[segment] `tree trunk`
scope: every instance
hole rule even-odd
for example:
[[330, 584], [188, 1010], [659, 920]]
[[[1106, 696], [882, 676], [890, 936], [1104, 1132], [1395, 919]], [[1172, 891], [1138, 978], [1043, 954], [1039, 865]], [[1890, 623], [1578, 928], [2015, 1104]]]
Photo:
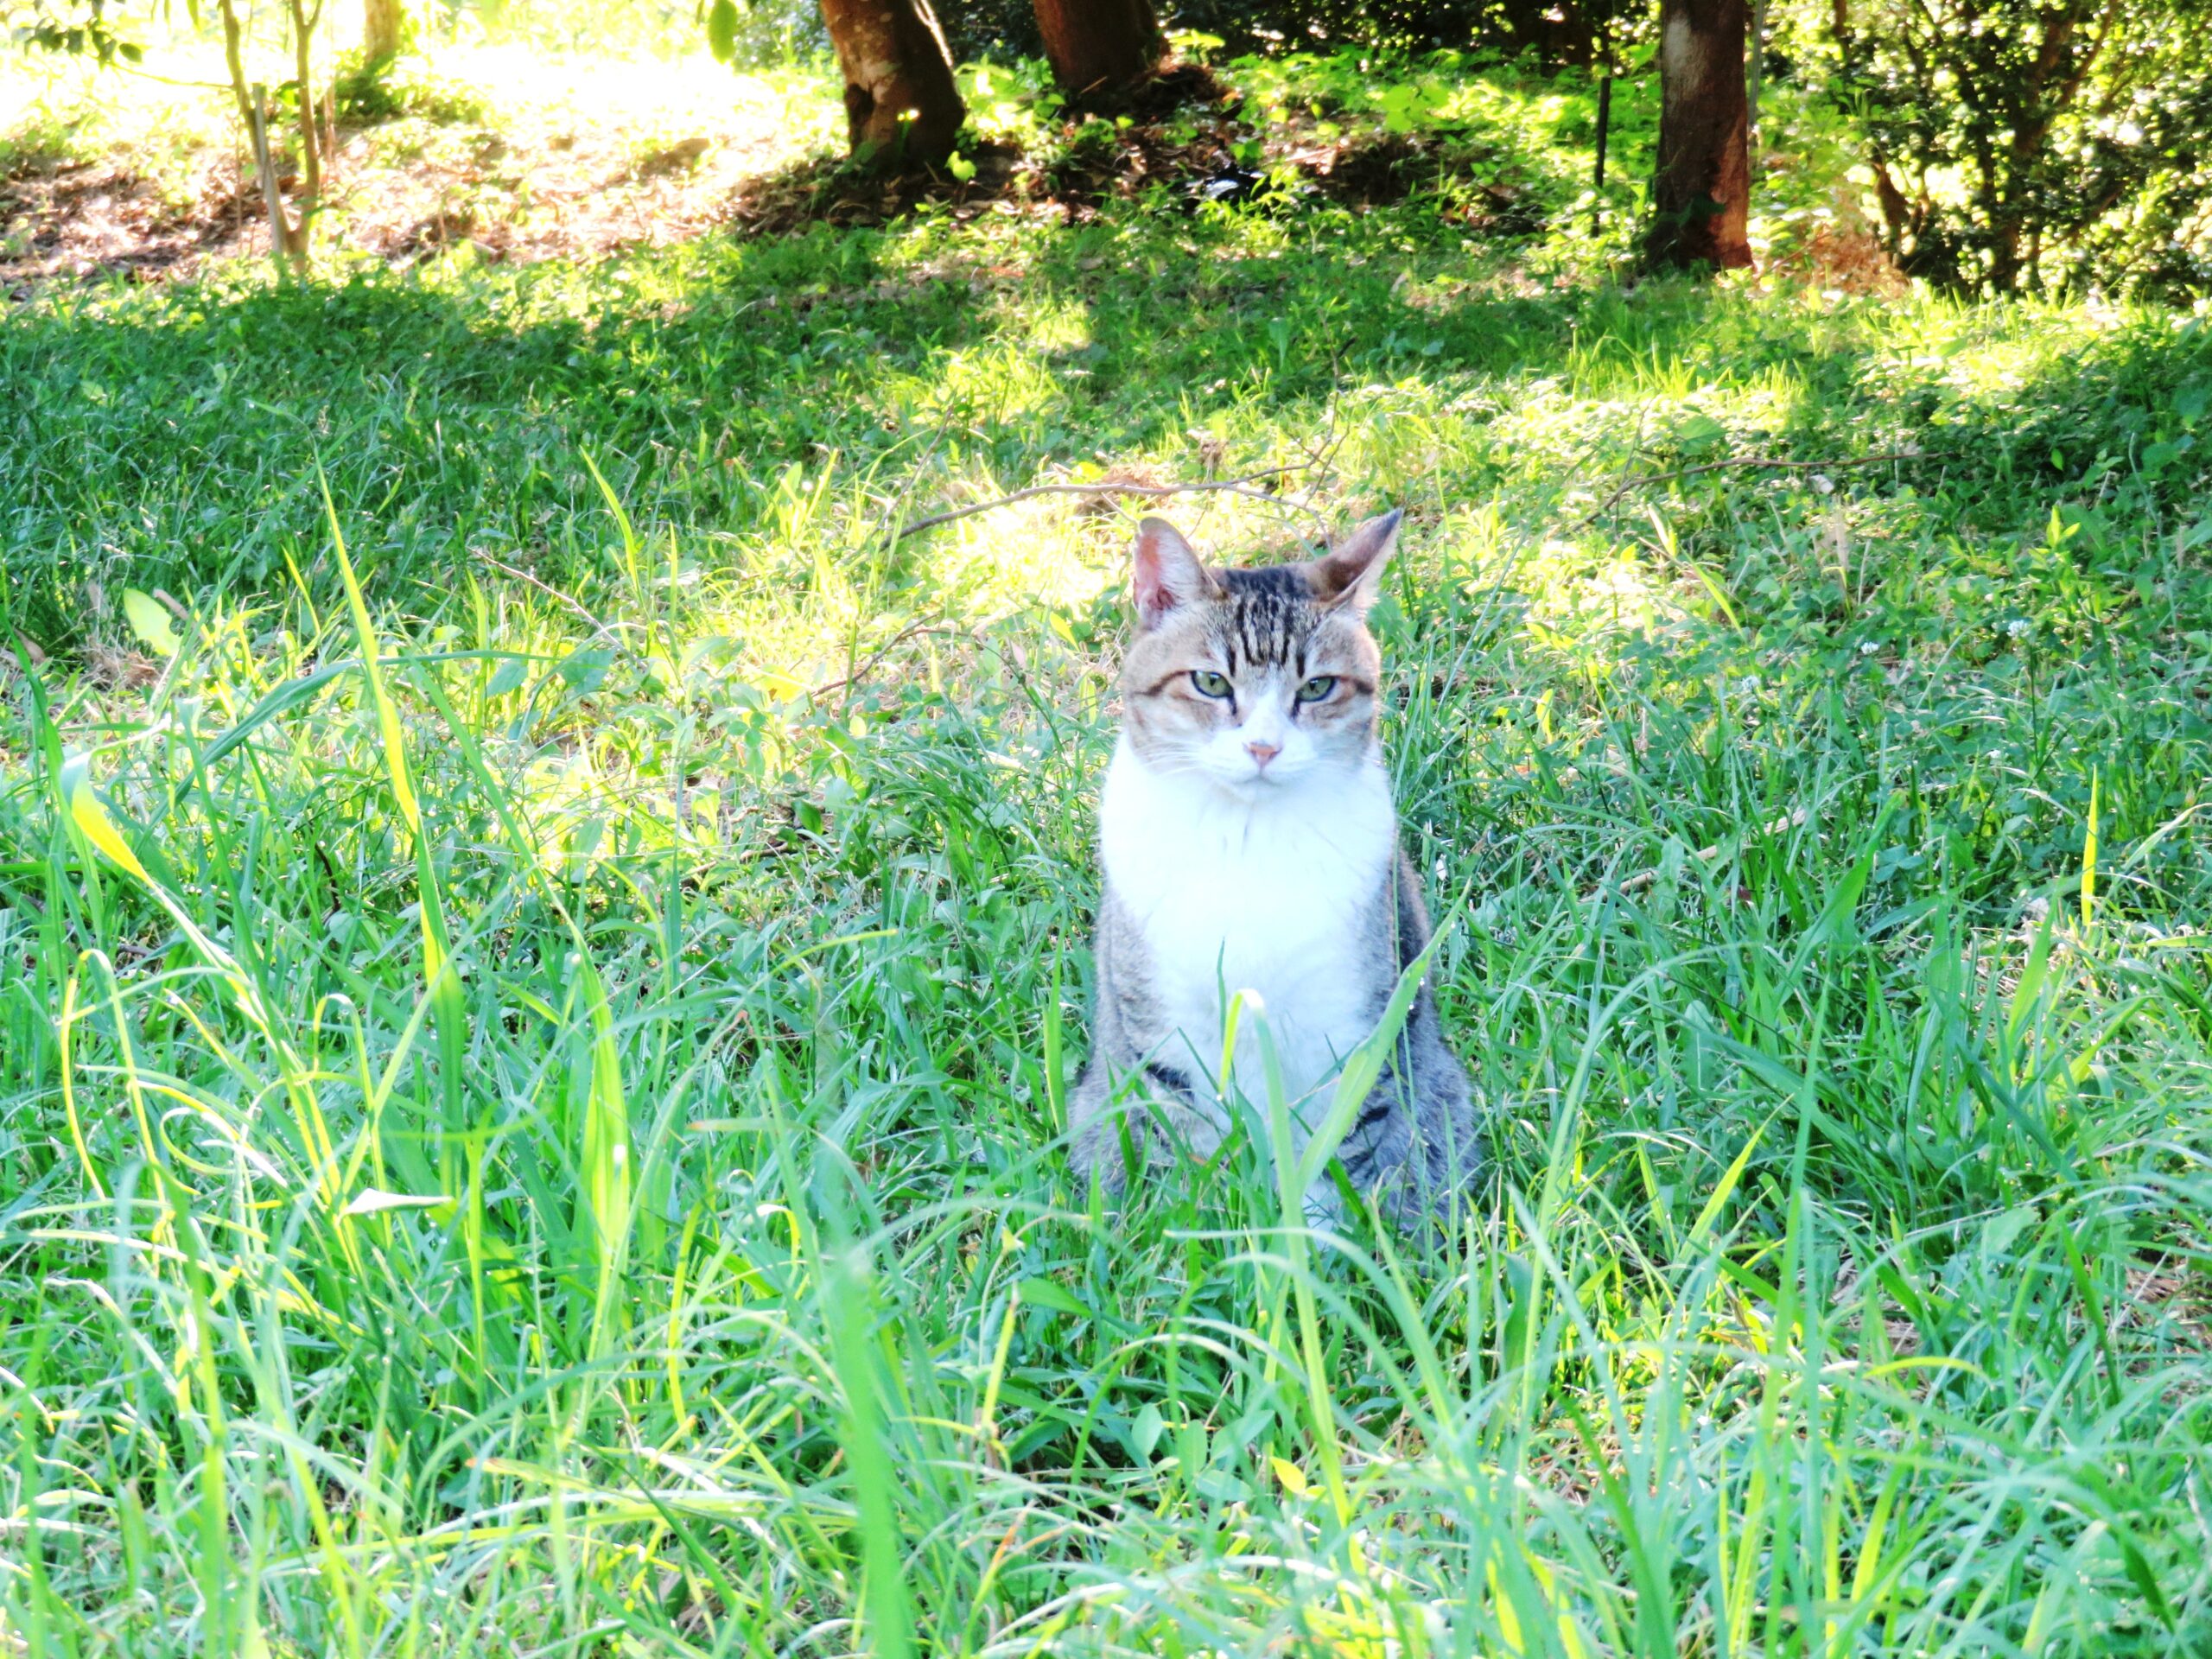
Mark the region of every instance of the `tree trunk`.
[[966, 112], [955, 85], [949, 50], [927, 0], [820, 0], [822, 15], [842, 70], [849, 143], [855, 157], [877, 168], [893, 168], [912, 161], [934, 165], [950, 157]]
[[404, 14], [401, 0], [364, 0], [363, 57], [372, 63], [388, 61], [397, 56], [401, 48]]
[[1645, 259], [1651, 267], [1748, 268], [1753, 262], [1747, 239], [1750, 172], [1745, 60], [1748, 20], [1745, 0], [1662, 0], [1660, 20], [1661, 116], [1651, 225], [1646, 236]]
[[1105, 102], [1140, 87], [1154, 77], [1167, 48], [1151, 0], [1034, 0], [1034, 13], [1058, 86], [1072, 102]]

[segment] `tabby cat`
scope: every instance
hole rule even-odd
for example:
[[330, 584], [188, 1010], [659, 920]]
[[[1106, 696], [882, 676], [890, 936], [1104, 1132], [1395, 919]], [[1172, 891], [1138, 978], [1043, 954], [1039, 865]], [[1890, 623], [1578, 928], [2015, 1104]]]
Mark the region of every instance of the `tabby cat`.
[[[1105, 891], [1096, 932], [1092, 1055], [1072, 1101], [1077, 1161], [1116, 1192], [1143, 1167], [1166, 1166], [1176, 1152], [1210, 1157], [1229, 1128], [1230, 1086], [1266, 1112], [1255, 1013], [1264, 1013], [1300, 1135], [1325, 1110], [1341, 1062], [1373, 1030], [1401, 976], [1430, 937], [1419, 875], [1403, 855], [1378, 734], [1380, 652], [1365, 623], [1402, 518], [1395, 512], [1367, 522], [1314, 562], [1243, 569], [1210, 569], [1165, 520], [1145, 518], [1133, 546], [1133, 588], [1139, 622], [1122, 668], [1122, 728], [1103, 791], [1099, 831]], [[1353, 1187], [1402, 1221], [1446, 1216], [1477, 1171], [1480, 1149], [1465, 1072], [1446, 1045], [1427, 988], [1337, 1154]], [[1338, 1187], [1325, 1173], [1308, 1197], [1308, 1211], [1333, 1216]], [[1234, 1052], [1223, 1055], [1228, 998], [1247, 993]]]

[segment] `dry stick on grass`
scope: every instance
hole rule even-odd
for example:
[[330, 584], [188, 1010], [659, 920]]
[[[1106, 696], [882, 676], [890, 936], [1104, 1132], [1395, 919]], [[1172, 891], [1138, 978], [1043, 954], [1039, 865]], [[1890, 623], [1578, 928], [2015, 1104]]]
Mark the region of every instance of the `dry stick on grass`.
[[531, 586], [575, 614], [617, 651], [642, 661], [642, 658], [615, 630], [569, 595], [565, 594], [528, 571], [504, 563], [488, 554], [479, 550], [474, 556], [493, 569]]
[[[1807, 809], [1800, 807], [1760, 827], [1759, 833], [1770, 836], [1777, 836], [1804, 824], [1808, 817]], [[1726, 841], [1694, 850], [1691, 856], [1704, 862], [1712, 863], [1730, 849], [1739, 849], [1748, 836], [1739, 836], [1732, 841]], [[1618, 891], [1624, 895], [1641, 891], [1649, 887], [1656, 880], [1659, 872], [1655, 867], [1625, 879], [1618, 884]]]
[[884, 664], [899, 646], [912, 639], [928, 636], [958, 635], [963, 630], [944, 625], [936, 618], [925, 618], [901, 630], [844, 677], [812, 688], [806, 694], [810, 701], [817, 704], [830, 693], [843, 690], [849, 692]]
[[1063, 494], [1094, 496], [1123, 494], [1157, 499], [1198, 493], [1218, 493], [1243, 496], [1307, 514], [1326, 529], [1330, 520], [1315, 508], [1271, 493], [1249, 487], [1254, 481], [1300, 469], [1283, 466], [1230, 480], [1160, 486], [1109, 480], [1089, 483], [1065, 483], [1034, 486], [999, 498], [924, 518], [901, 527], [893, 537], [893, 543], [928, 529], [1038, 497]]
[[1714, 471], [1763, 468], [1801, 472], [1823, 472], [1911, 461], [1949, 460], [1948, 455], [1916, 451], [1899, 451], [1855, 458], [1820, 461], [1797, 461], [1764, 457], [1745, 457], [1703, 463], [1673, 471], [1643, 475], [1626, 480], [1571, 528], [1576, 532], [1587, 529], [1624, 497], [1649, 485], [1671, 481]]

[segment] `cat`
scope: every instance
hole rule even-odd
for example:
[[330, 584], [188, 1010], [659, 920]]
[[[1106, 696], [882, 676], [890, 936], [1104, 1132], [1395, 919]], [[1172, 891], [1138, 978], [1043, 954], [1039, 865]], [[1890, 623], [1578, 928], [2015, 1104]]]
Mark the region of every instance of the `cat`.
[[[1300, 1141], [1325, 1109], [1341, 1061], [1373, 1030], [1404, 969], [1429, 943], [1420, 877], [1403, 853], [1378, 734], [1380, 652], [1365, 622], [1402, 518], [1396, 512], [1367, 521], [1313, 562], [1241, 569], [1209, 569], [1171, 524], [1154, 517], [1140, 524], [1131, 557], [1137, 624], [1122, 665], [1122, 726], [1101, 795], [1099, 831], [1104, 892], [1096, 932], [1092, 1055], [1070, 1100], [1076, 1165], [1117, 1197], [1138, 1170], [1165, 1166], [1177, 1150], [1210, 1158], [1230, 1127], [1221, 1071], [1228, 998], [1247, 992], [1230, 1066], [1236, 1088], [1268, 1120], [1256, 1023], [1265, 1016]], [[1433, 996], [1422, 987], [1387, 1064], [1336, 1154], [1354, 1189], [1400, 1222], [1447, 1218], [1480, 1168], [1480, 1145], [1465, 1071], [1444, 1042]], [[1325, 1173], [1306, 1198], [1309, 1216], [1337, 1217], [1336, 1185]]]

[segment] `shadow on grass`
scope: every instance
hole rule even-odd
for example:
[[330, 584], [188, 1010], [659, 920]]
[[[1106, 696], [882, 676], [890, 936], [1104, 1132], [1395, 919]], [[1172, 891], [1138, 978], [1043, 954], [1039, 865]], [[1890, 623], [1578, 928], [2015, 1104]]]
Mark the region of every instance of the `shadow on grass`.
[[1422, 259], [1377, 245], [1357, 263], [1245, 255], [1230, 229], [1198, 225], [1127, 238], [1103, 228], [1031, 240], [944, 240], [918, 253], [895, 232], [868, 231], [721, 242], [604, 265], [487, 271], [446, 286], [378, 275], [315, 289], [198, 288], [65, 301], [17, 316], [0, 345], [0, 384], [11, 391], [0, 448], [8, 497], [4, 559], [19, 620], [51, 645], [66, 645], [87, 622], [83, 583], [251, 592], [282, 581], [288, 551], [306, 563], [322, 539], [312, 474], [320, 461], [378, 581], [447, 582], [472, 541], [496, 541], [564, 577], [577, 549], [605, 541], [604, 507], [581, 461], [592, 455], [640, 521], [724, 533], [750, 525], [785, 467], [831, 468], [855, 479], [910, 448], [1018, 485], [1052, 467], [1176, 448], [1204, 406], [1259, 404], [1279, 423], [1322, 429], [1325, 401], [1344, 381], [1540, 371], [1570, 345], [1578, 297], [1500, 298], [1431, 315], [1403, 291]]
[[[1847, 319], [1823, 327], [1771, 300], [1682, 285], [1543, 287], [1506, 254], [1438, 251], [1438, 226], [1405, 211], [1338, 219], [1334, 240], [1211, 219], [1131, 219], [1050, 233], [814, 228], [787, 238], [728, 238], [593, 266], [551, 264], [431, 283], [378, 273], [314, 289], [213, 288], [63, 299], [18, 315], [1, 340], [1, 555], [16, 620], [51, 648], [84, 636], [89, 582], [251, 594], [283, 582], [286, 556], [309, 569], [323, 541], [313, 470], [321, 463], [376, 582], [448, 588], [474, 546], [495, 546], [559, 582], [598, 569], [610, 526], [582, 458], [590, 454], [640, 522], [728, 538], [753, 530], [788, 467], [933, 499], [932, 468], [1018, 486], [1058, 468], [1205, 450], [1198, 428], [1222, 414], [1322, 439], [1332, 399], [1359, 387], [1405, 387], [1505, 416], [1537, 394], [1616, 404], [1795, 376], [1803, 391], [1772, 442], [1813, 460], [1916, 445], [1943, 459], [1887, 482], [1929, 496], [1945, 530], [2016, 536], [2060, 499], [2171, 517], [2201, 475], [2183, 392], [2212, 378], [2212, 337], [2150, 325], [2113, 332], [1976, 392], [1879, 354], [1878, 327]], [[1606, 438], [1598, 410], [1597, 464], [1571, 462], [1520, 505], [1529, 534], [1559, 532], [1545, 505], [1566, 488], [1703, 457]], [[1528, 458], [1473, 445], [1438, 461], [1437, 499], [1478, 502]], [[1664, 493], [1695, 503], [1719, 498], [1688, 481]]]

